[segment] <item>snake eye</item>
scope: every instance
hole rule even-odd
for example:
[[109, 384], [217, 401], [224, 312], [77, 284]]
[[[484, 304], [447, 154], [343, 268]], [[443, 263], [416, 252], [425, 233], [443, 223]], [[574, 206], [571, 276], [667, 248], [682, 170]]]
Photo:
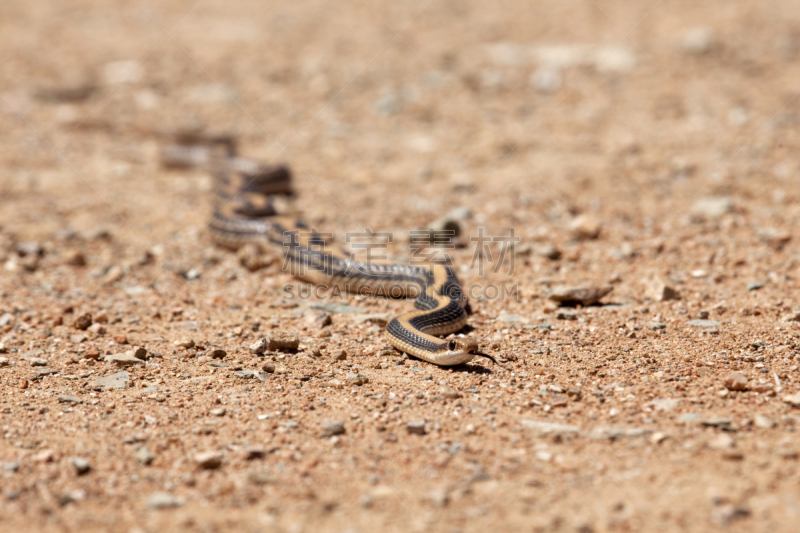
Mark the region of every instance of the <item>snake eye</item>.
[[448, 344], [448, 348], [450, 351], [454, 351], [456, 348], [456, 343], [454, 340], [450, 340]]

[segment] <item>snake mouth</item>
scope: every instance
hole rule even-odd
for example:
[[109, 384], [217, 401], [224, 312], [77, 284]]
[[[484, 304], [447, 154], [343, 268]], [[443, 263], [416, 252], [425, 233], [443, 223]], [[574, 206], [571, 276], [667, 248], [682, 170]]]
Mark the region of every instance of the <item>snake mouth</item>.
[[496, 366], [497, 362], [494, 357], [491, 356], [482, 352], [475, 350], [471, 350], [467, 353], [473, 355], [486, 358], [490, 360], [491, 360]]

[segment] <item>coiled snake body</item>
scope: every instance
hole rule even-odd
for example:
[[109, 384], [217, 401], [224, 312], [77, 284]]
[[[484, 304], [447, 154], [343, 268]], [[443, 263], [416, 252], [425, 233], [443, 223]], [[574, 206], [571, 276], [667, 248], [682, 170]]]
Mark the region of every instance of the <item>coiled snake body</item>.
[[233, 249], [250, 242], [271, 245], [285, 257], [284, 270], [288, 266], [293, 275], [310, 282], [339, 288], [352, 293], [402, 297], [416, 296], [415, 309], [392, 319], [386, 326], [386, 335], [389, 343], [399, 350], [431, 363], [444, 366], [463, 364], [477, 357], [494, 358], [481, 352], [475, 338], [461, 337], [446, 340], [436, 337], [452, 334], [462, 329], [467, 324], [468, 302], [451, 267], [441, 264], [413, 266], [386, 261], [357, 262], [345, 253], [326, 249], [320, 235], [277, 216], [272, 201], [275, 194], [291, 193], [290, 175], [286, 167], [270, 167], [251, 172], [228, 165], [216, 171], [217, 177], [215, 205], [210, 225], [212, 238], [219, 244]]

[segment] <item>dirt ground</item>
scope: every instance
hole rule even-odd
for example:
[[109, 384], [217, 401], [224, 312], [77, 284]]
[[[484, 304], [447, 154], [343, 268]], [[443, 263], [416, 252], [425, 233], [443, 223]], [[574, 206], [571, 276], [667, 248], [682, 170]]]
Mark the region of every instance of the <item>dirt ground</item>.
[[[250, 531], [303, 532], [432, 531], [796, 531], [800, 504], [800, 417], [799, 242], [800, 1], [455, 1], [52, 1], [0, 3], [0, 436], [0, 522], [4, 531]], [[387, 252], [410, 260], [409, 231], [451, 217], [463, 227], [459, 248], [447, 250], [472, 298], [469, 335], [501, 360], [442, 369], [385, 348], [385, 318], [412, 308], [412, 302], [312, 292], [282, 271], [280, 261], [251, 272], [234, 253], [213, 246], [208, 233], [212, 179], [204, 169], [165, 170], [159, 155], [177, 131], [236, 135], [241, 155], [290, 166], [298, 194], [284, 206], [343, 243], [348, 232], [393, 232]], [[559, 286], [613, 286], [600, 305], [559, 307], [547, 295]], [[253, 355], [251, 344], [279, 333], [299, 336], [298, 350]], [[501, 263], [503, 241], [512, 230], [520, 240]]]

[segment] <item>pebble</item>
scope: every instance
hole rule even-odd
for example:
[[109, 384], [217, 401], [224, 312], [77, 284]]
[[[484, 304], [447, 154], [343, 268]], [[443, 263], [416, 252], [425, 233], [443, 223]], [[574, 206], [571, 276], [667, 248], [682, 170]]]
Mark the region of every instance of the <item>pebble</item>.
[[348, 375], [346, 379], [347, 383], [354, 385], [359, 386], [363, 385], [369, 382], [369, 380], [366, 376], [359, 374]]
[[388, 322], [390, 318], [390, 313], [379, 313], [375, 314], [364, 314], [354, 317], [354, 321], [357, 323], [362, 323], [371, 322], [378, 325], [385, 326]]
[[702, 55], [711, 51], [714, 45], [714, 38], [713, 31], [707, 27], [698, 27], [689, 30], [681, 37], [681, 48], [684, 53], [692, 55]]
[[150, 494], [147, 500], [147, 508], [150, 509], [155, 510], [179, 507], [184, 504], [183, 500], [179, 499], [172, 495], [166, 492], [155, 492]]
[[409, 434], [424, 435], [426, 434], [426, 421], [423, 419], [411, 421], [406, 424], [406, 429]]
[[76, 472], [79, 476], [87, 474], [91, 469], [91, 467], [88, 459], [80, 457], [74, 457], [71, 461], [74, 468]]
[[681, 399], [673, 398], [675, 399], [670, 398], [666, 399], [656, 399], [651, 401], [650, 404], [656, 412], [670, 412], [674, 410], [680, 403]]
[[327, 302], [313, 302], [309, 304], [310, 308], [322, 310], [331, 313], [340, 313], [344, 314], [349, 313], [362, 313], [366, 311], [358, 307], [340, 304], [335, 304]]
[[650, 329], [654, 331], [667, 329], [666, 328], [666, 324], [662, 322], [658, 322], [652, 321], [646, 324]]
[[346, 350], [337, 350], [339, 351], [334, 351], [335, 359], [336, 360], [343, 361], [347, 359], [347, 355], [348, 355]]
[[299, 346], [299, 339], [296, 334], [283, 331], [277, 330], [270, 333], [266, 339], [267, 345], [267, 350], [273, 351], [280, 350], [297, 350]]
[[127, 384], [130, 380], [130, 376], [128, 372], [123, 371], [103, 377], [96, 378], [92, 387], [120, 389], [125, 389]]
[[748, 291], [755, 291], [760, 289], [764, 287], [764, 283], [757, 281], [752, 281], [754, 282], [749, 282], [746, 287]]
[[37, 376], [43, 377], [44, 376], [51, 375], [59, 373], [59, 370], [55, 368], [45, 367], [40, 367], [37, 372]]
[[276, 364], [270, 361], [266, 361], [262, 366], [262, 370], [268, 373], [274, 373], [276, 370]]
[[144, 446], [140, 446], [135, 452], [134, 456], [137, 462], [142, 465], [147, 466], [151, 465], [155, 458], [152, 452]]
[[530, 84], [536, 88], [539, 92], [547, 94], [556, 92], [562, 86], [562, 78], [560, 70], [556, 68], [548, 66], [542, 66], [533, 73], [530, 78]]
[[791, 406], [796, 408], [800, 408], [800, 393], [796, 393], [791, 395], [786, 395], [783, 397], [783, 401]]
[[539, 421], [528, 419], [524, 419], [521, 423], [524, 428], [532, 430], [540, 435], [565, 436], [580, 434], [580, 427], [544, 421]]
[[198, 329], [199, 325], [200, 324], [196, 321], [184, 321], [181, 327], [188, 330], [195, 331]]
[[81, 315], [74, 321], [73, 325], [75, 329], [81, 330], [85, 330], [89, 328], [92, 324], [92, 316], [90, 313], [86, 313]]
[[728, 450], [734, 447], [734, 440], [729, 434], [725, 433], [720, 433], [709, 441], [709, 447], [720, 450]]
[[223, 457], [221, 453], [216, 451], [199, 452], [195, 456], [195, 460], [199, 467], [203, 469], [210, 470], [216, 469], [221, 466]]
[[330, 314], [323, 312], [319, 311], [315, 311], [307, 314], [304, 320], [313, 327], [319, 329], [321, 329], [332, 324], [332, 320]]
[[446, 398], [451, 399], [456, 399], [461, 397], [461, 393], [452, 387], [442, 386], [439, 391], [440, 394]]
[[260, 338], [249, 346], [249, 350], [256, 355], [262, 355], [266, 352], [268, 345], [266, 338]]
[[146, 349], [142, 347], [136, 346], [131, 351], [125, 352], [130, 354], [134, 357], [143, 361], [147, 359], [148, 353]]
[[190, 338], [186, 337], [181, 339], [174, 342], [174, 345], [178, 347], [189, 349], [189, 348], [193, 348], [195, 345], [195, 341]]
[[211, 350], [208, 354], [212, 359], [222, 359], [226, 357], [227, 353], [225, 350], [217, 348]]
[[776, 426], [776, 422], [773, 420], [763, 415], [756, 415], [754, 418], [754, 423], [756, 427], [763, 429], [770, 429]]
[[724, 384], [727, 389], [733, 391], [742, 391], [747, 390], [748, 382], [748, 378], [743, 374], [739, 372], [732, 372], [724, 378]]
[[19, 462], [15, 461], [11, 462], [8, 462], [3, 464], [3, 470], [7, 472], [16, 472], [20, 467], [21, 466]]
[[547, 295], [550, 300], [562, 303], [579, 303], [585, 306], [591, 305], [599, 301], [613, 290], [613, 286], [607, 285], [602, 287], [592, 286], [560, 286], [552, 288]]
[[718, 327], [722, 324], [719, 322], [714, 320], [702, 319], [697, 319], [691, 320], [687, 324], [693, 327], [712, 328]]
[[45, 366], [49, 363], [48, 362], [47, 360], [41, 358], [31, 357], [32, 358], [28, 358], [28, 360], [29, 364], [33, 367], [38, 367]]
[[562, 252], [559, 248], [552, 244], [548, 243], [544, 243], [539, 245], [535, 247], [535, 255], [546, 258], [554, 261], [560, 259], [562, 256]]
[[67, 394], [60, 394], [58, 397], [58, 402], [63, 403], [79, 404], [83, 403], [83, 400], [76, 396]]
[[333, 420], [325, 420], [321, 425], [322, 429], [322, 435], [321, 433], [322, 438], [345, 434], [346, 430], [343, 423], [339, 421]]
[[64, 257], [64, 264], [70, 266], [76, 266], [81, 267], [86, 265], [87, 263], [86, 259], [82, 252], [78, 250], [73, 250], [67, 252]]
[[583, 214], [578, 216], [571, 221], [569, 225], [569, 228], [575, 238], [586, 240], [595, 239], [599, 238], [601, 226], [599, 221], [590, 215]]
[[659, 278], [655, 278], [647, 283], [645, 291], [645, 296], [657, 302], [681, 299], [678, 291]]
[[2, 357], [0, 357], [0, 368], [9, 366], [10, 364], [8, 358]]
[[106, 355], [103, 360], [108, 363], [112, 363], [120, 367], [128, 367], [136, 365], [143, 365], [146, 363], [141, 359], [135, 357], [131, 351], [129, 351], [122, 354], [118, 354]]
[[575, 311], [570, 309], [558, 309], [556, 312], [556, 318], [562, 320], [577, 320], [579, 314]]
[[[79, 344], [87, 341], [88, 339], [87, 335], [81, 334], [73, 334], [75, 335], [70, 335], [70, 342], [74, 344]], [[91, 326], [90, 326], [89, 330], [91, 330], [95, 325]], [[103, 329], [102, 334], [106, 331]], [[102, 326], [100, 326], [100, 329], [102, 329]], [[102, 333], [98, 332], [96, 333], [100, 334]]]
[[717, 219], [734, 210], [734, 205], [732, 199], [727, 197], [706, 197], [698, 200], [693, 204], [690, 210], [690, 215], [693, 220], [700, 221]]
[[226, 408], [215, 408], [210, 411], [210, 415], [220, 417], [225, 416], [226, 412]]
[[505, 313], [498, 316], [498, 321], [506, 323], [522, 323], [522, 318], [520, 315], [514, 314]]

